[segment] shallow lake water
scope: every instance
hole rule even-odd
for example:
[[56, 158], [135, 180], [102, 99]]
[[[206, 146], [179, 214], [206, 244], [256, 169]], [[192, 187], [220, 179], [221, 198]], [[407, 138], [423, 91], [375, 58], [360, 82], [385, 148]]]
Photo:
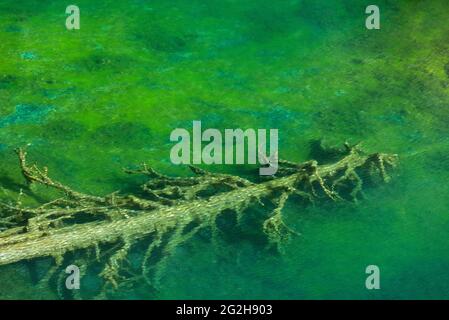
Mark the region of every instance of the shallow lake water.
[[[204, 128], [279, 128], [279, 154], [281, 158], [300, 162], [315, 157], [313, 140], [331, 146], [361, 142], [365, 151], [396, 153], [399, 157], [399, 165], [390, 182], [364, 189], [365, 198], [357, 203], [326, 204], [306, 207], [290, 201], [283, 212], [289, 225], [300, 234], [289, 242], [282, 255], [267, 251], [258, 239], [236, 233], [216, 250], [205, 237], [196, 237], [176, 250], [169, 259], [157, 291], [136, 284], [110, 297], [124, 299], [412, 299], [449, 298], [449, 32], [447, 28], [449, 4], [446, 0], [416, 1], [376, 1], [381, 10], [381, 30], [365, 29], [367, 1], [307, 0], [277, 1], [197, 0], [169, 0], [77, 1], [81, 14], [81, 29], [69, 31], [65, 28], [65, 4], [60, 1], [39, 0], [0, 0], [0, 196], [4, 201], [17, 198], [21, 188], [30, 193], [20, 172], [13, 149], [30, 143], [28, 154], [30, 161], [47, 166], [52, 176], [77, 190], [102, 195], [118, 190], [133, 190], [141, 181], [127, 176], [120, 170], [146, 161], [161, 172], [173, 176], [186, 174], [188, 170], [170, 163], [170, 132], [177, 127], [190, 129], [194, 120], [201, 120]], [[59, 298], [55, 288], [35, 285], [52, 263], [48, 258], [0, 267], [0, 299]], [[381, 290], [367, 290], [365, 267], [376, 264], [381, 270]], [[211, 166], [208, 170], [246, 175], [251, 168], [247, 166]], [[94, 287], [98, 280], [92, 274], [85, 277], [86, 291]]]

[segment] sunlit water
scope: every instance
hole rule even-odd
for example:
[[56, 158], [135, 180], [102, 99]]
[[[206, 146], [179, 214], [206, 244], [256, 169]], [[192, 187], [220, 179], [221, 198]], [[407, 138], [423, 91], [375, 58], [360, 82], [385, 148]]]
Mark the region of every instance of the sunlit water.
[[[307, 0], [299, 1], [175, 0], [76, 1], [81, 10], [81, 30], [68, 32], [65, 27], [65, 4], [59, 1], [0, 0], [0, 196], [6, 199], [16, 199], [20, 188], [26, 188], [12, 149], [30, 143], [29, 158], [48, 167], [51, 175], [78, 190], [96, 194], [106, 194], [118, 189], [129, 190], [141, 180], [131, 179], [121, 172], [121, 168], [147, 161], [160, 171], [172, 175], [186, 174], [186, 170], [170, 164], [170, 132], [177, 127], [191, 128], [192, 120], [201, 120], [205, 128], [278, 128], [280, 135], [280, 157], [301, 162], [314, 156], [310, 141], [321, 139], [328, 145], [362, 141], [365, 150], [398, 153], [401, 163], [390, 184], [365, 189], [365, 199], [356, 204], [328, 204], [305, 208], [292, 201], [284, 211], [289, 225], [302, 234], [290, 242], [282, 256], [266, 250], [259, 241], [237, 233], [217, 251], [205, 237], [198, 237], [178, 249], [169, 261], [158, 291], [137, 285], [117, 293], [116, 298], [172, 299], [181, 298], [366, 299], [449, 298], [449, 143], [447, 127], [449, 123], [449, 4], [445, 1], [376, 1], [381, 9], [381, 30], [366, 30], [365, 25], [365, 1]], [[45, 260], [0, 267], [0, 298], [56, 298], [55, 288], [37, 288], [36, 283], [52, 262]], [[381, 269], [381, 290], [365, 289], [365, 267], [374, 264]], [[247, 168], [223, 167], [210, 170], [248, 173]], [[84, 282], [88, 291], [97, 282], [91, 274]]]

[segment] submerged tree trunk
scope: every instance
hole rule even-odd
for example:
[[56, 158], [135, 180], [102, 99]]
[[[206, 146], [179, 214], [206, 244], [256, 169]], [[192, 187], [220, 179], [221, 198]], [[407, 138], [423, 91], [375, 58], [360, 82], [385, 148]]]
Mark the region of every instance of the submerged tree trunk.
[[238, 221], [247, 207], [269, 200], [275, 205], [274, 210], [263, 223], [263, 231], [267, 236], [270, 243], [278, 247], [294, 233], [283, 221], [281, 211], [289, 195], [298, 195], [311, 203], [324, 197], [333, 201], [344, 200], [357, 200], [362, 190], [362, 177], [379, 177], [386, 182], [389, 178], [385, 169], [396, 164], [396, 156], [378, 153], [367, 155], [358, 149], [347, 147], [347, 154], [334, 164], [318, 165], [315, 160], [299, 164], [279, 160], [280, 167], [277, 176], [260, 183], [255, 183], [237, 176], [211, 173], [194, 167], [190, 167], [197, 176], [185, 178], [173, 178], [158, 173], [145, 165], [139, 170], [126, 172], [148, 175], [151, 179], [143, 185], [144, 196], [112, 194], [104, 197], [83, 194], [53, 180], [48, 176], [46, 168], [41, 169], [34, 165], [28, 166], [26, 162], [26, 152], [21, 149], [17, 150], [23, 175], [31, 183], [38, 183], [63, 191], [64, 197], [35, 208], [24, 208], [19, 205], [0, 204], [0, 224], [5, 230], [0, 233], [0, 266], [28, 259], [53, 256], [59, 264], [65, 253], [83, 249], [94, 249], [98, 258], [101, 244], [116, 243], [120, 245], [109, 257], [100, 275], [109, 283], [116, 287], [122, 278], [121, 265], [131, 247], [141, 239], [151, 236], [151, 240], [141, 266], [144, 279], [151, 281], [147, 275], [152, 267], [148, 261], [156, 249], [162, 250], [162, 257], [157, 264], [161, 264], [172, 250], [204, 228], [212, 229], [212, 237], [216, 236], [216, 217], [231, 211], [237, 213]]

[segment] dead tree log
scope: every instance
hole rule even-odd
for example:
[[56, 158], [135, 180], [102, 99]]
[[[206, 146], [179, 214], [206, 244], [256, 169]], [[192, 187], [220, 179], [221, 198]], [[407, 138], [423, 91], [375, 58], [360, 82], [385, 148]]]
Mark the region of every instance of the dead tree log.
[[[217, 216], [230, 211], [235, 212], [239, 218], [249, 206], [269, 200], [273, 203], [275, 208], [263, 224], [262, 230], [267, 236], [270, 243], [278, 247], [294, 233], [285, 223], [282, 217], [282, 209], [290, 195], [297, 195], [311, 202], [324, 198], [334, 201], [358, 199], [362, 191], [362, 175], [369, 177], [379, 177], [387, 183], [389, 179], [387, 169], [396, 165], [397, 156], [379, 153], [365, 154], [357, 148], [347, 146], [347, 152], [340, 161], [332, 164], [320, 165], [315, 161], [300, 163], [281, 161], [277, 176], [259, 183], [255, 183], [237, 176], [211, 173], [195, 167], [190, 167], [197, 176], [182, 178], [164, 176], [144, 164], [141, 170], [126, 170], [131, 174], [144, 174], [151, 179], [143, 185], [144, 196], [113, 194], [106, 196], [93, 196], [78, 192], [50, 178], [46, 169], [27, 164], [25, 149], [17, 150], [22, 173], [28, 182], [41, 184], [61, 191], [65, 196], [35, 208], [28, 208], [18, 205], [0, 203], [0, 224], [5, 230], [0, 233], [0, 265], [10, 264], [18, 261], [51, 256], [60, 264], [64, 253], [93, 248], [97, 256], [101, 254], [99, 246], [106, 243], [119, 245], [109, 257], [100, 275], [116, 288], [123, 279], [121, 268], [130, 248], [139, 241], [148, 236], [152, 237], [141, 266], [142, 277], [149, 282], [154, 282], [148, 275], [151, 269], [157, 275], [163, 267], [164, 261], [172, 250], [196, 234], [201, 229], [209, 227], [215, 237]], [[156, 264], [149, 261], [155, 249], [162, 250], [162, 257]], [[90, 216], [89, 222], [80, 222], [79, 216]]]

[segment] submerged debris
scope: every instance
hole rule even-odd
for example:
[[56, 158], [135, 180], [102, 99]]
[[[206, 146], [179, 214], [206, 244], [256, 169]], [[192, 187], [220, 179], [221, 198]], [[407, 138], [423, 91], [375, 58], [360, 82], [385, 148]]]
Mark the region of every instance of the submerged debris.
[[[238, 224], [247, 208], [271, 202], [274, 208], [261, 224], [270, 244], [278, 248], [296, 232], [286, 225], [281, 211], [290, 195], [296, 195], [311, 203], [324, 198], [333, 201], [349, 200], [354, 201], [360, 197], [362, 190], [362, 177], [379, 177], [386, 183], [389, 179], [387, 169], [396, 165], [397, 156], [379, 153], [365, 154], [357, 148], [346, 145], [346, 155], [333, 164], [320, 165], [315, 161], [297, 163], [280, 160], [277, 176], [258, 183], [237, 176], [213, 173], [191, 166], [194, 177], [170, 177], [159, 173], [145, 164], [138, 170], [126, 170], [127, 173], [145, 175], [150, 179], [142, 187], [142, 193], [125, 195], [115, 193], [105, 196], [93, 196], [76, 191], [51, 178], [46, 167], [42, 168], [27, 163], [26, 150], [17, 149], [21, 170], [27, 181], [59, 190], [64, 196], [35, 208], [24, 207], [19, 199], [15, 205], [0, 203], [0, 228], [7, 230], [0, 232], [0, 266], [24, 260], [45, 257], [55, 257], [56, 265], [43, 281], [50, 280], [61, 265], [66, 254], [82, 253], [75, 256], [84, 273], [90, 264], [104, 264], [99, 274], [105, 281], [99, 297], [104, 297], [110, 289], [119, 287], [137, 279], [146, 281], [151, 287], [156, 287], [167, 259], [173, 250], [191, 238], [204, 228], [210, 231], [212, 244], [219, 236], [216, 217], [236, 212]], [[133, 246], [147, 244], [147, 248], [137, 268], [126, 259]]]

